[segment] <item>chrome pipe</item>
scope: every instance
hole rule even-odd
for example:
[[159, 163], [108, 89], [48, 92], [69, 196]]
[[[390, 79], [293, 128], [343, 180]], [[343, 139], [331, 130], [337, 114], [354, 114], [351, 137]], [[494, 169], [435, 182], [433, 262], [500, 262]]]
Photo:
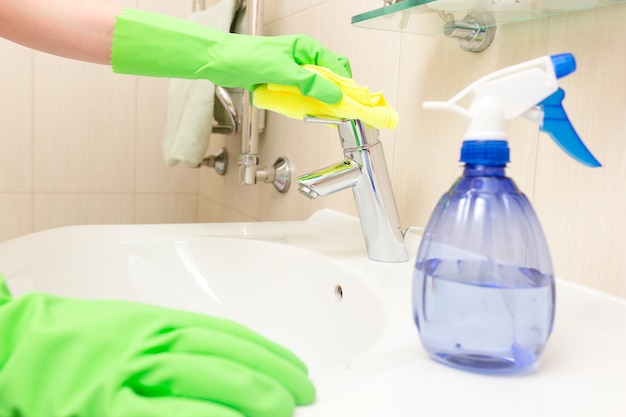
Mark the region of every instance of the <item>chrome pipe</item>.
[[[239, 182], [243, 185], [252, 185], [256, 184], [259, 173], [258, 143], [259, 139], [259, 109], [254, 107], [252, 93], [246, 90], [243, 92], [242, 113], [242, 129], [239, 162]], [[263, 24], [262, 18], [263, 0], [254, 0], [245, 2], [247, 23], [247, 34], [252, 35], [261, 35]], [[267, 177], [266, 173], [261, 173], [261, 175]]]

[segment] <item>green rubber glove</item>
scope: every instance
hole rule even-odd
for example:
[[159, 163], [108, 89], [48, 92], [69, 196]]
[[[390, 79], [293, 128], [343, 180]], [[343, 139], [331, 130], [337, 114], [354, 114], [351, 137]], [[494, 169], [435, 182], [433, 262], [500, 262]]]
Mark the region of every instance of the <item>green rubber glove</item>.
[[12, 300], [4, 281], [0, 276], [0, 416], [39, 417], [158, 417], [169, 416], [192, 417], [286, 417], [292, 415], [295, 405], [312, 403], [316, 391], [308, 378], [305, 365], [290, 352], [237, 323], [204, 315], [129, 302], [76, 300], [35, 293]]
[[117, 19], [114, 32], [111, 61], [113, 70], [117, 73], [174, 78], [205, 79], [224, 87], [239, 87], [252, 91], [259, 85], [270, 83], [297, 87], [303, 95], [311, 96], [326, 103], [337, 103], [342, 99], [342, 93], [339, 87], [325, 78], [304, 69], [299, 65], [312, 64], [326, 67], [343, 77], [352, 77], [348, 60], [327, 50], [310, 37], [302, 35], [292, 35], [271, 37], [242, 35], [224, 32], [198, 24], [162, 15], [126, 8]]

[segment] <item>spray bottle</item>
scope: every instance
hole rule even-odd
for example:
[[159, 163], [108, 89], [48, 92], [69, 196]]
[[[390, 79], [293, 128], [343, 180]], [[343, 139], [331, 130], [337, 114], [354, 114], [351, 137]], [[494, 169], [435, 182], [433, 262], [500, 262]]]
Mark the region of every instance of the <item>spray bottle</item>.
[[[562, 106], [564, 93], [556, 80], [575, 71], [575, 59], [570, 53], [543, 57], [497, 71], [482, 78], [446, 102], [425, 102], [423, 108], [452, 111], [470, 119], [461, 150], [461, 162], [465, 163], [463, 174], [440, 200], [428, 223], [418, 251], [413, 279], [413, 310], [423, 346], [434, 359], [454, 367], [484, 373], [518, 373], [532, 369], [542, 353], [552, 329], [554, 315], [555, 293], [552, 263], [547, 243], [538, 219], [528, 199], [504, 173], [510, 155], [505, 132], [506, 121], [522, 116], [538, 123], [567, 154], [585, 165], [594, 167], [601, 166], [585, 146], [572, 126]], [[465, 109], [456, 103], [471, 93], [474, 97], [470, 109]]]

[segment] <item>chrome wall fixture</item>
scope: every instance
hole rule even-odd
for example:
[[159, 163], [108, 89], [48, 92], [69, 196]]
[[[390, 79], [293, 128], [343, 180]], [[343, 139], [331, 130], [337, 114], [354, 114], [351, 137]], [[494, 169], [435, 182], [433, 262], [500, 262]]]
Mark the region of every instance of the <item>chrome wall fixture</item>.
[[[470, 52], [481, 52], [487, 49], [491, 44], [494, 39], [496, 31], [496, 22], [492, 14], [488, 12], [469, 11], [463, 19], [456, 19], [453, 13], [443, 10], [449, 10], [450, 3], [446, 3], [447, 9], [432, 6], [432, 11], [437, 13], [443, 21], [443, 34], [447, 37], [457, 39], [461, 48], [465, 51]], [[383, 0], [383, 7], [392, 6], [405, 1], [406, 0]], [[435, 4], [437, 2], [424, 0], [414, 5], [413, 7]], [[461, 9], [466, 4], [461, 1], [451, 3]], [[410, 18], [410, 14], [408, 10], [404, 10], [404, 19]]]
[[[288, 159], [280, 156], [271, 167], [260, 167], [258, 152], [259, 135], [261, 128], [261, 111], [253, 105], [251, 92], [238, 89], [227, 89], [216, 85], [215, 94], [215, 107], [212, 133], [231, 135], [241, 134], [240, 154], [238, 160], [239, 183], [243, 185], [254, 185], [261, 182], [271, 184], [281, 193], [287, 192], [291, 182], [291, 171]], [[262, 35], [263, 17], [264, 0], [241, 0], [235, 21], [244, 16], [246, 20], [246, 33], [252, 35]], [[199, 166], [215, 167], [219, 175], [225, 175], [227, 166], [227, 154], [226, 149], [222, 148], [216, 154], [206, 157]], [[206, 9], [206, 0], [193, 0], [193, 11]]]
[[[279, 157], [272, 167], [260, 167], [258, 152], [260, 110], [253, 105], [251, 92], [243, 91], [241, 146], [238, 163], [239, 169], [239, 182], [243, 185], [253, 185], [261, 182], [271, 184], [281, 193], [287, 193], [291, 182], [291, 171], [287, 157]], [[250, 0], [243, 3], [247, 10], [247, 33], [251, 35], [261, 35], [263, 26], [263, 12], [264, 0]]]
[[481, 52], [487, 49], [494, 40], [496, 32], [496, 24], [492, 14], [488, 13], [469, 13], [461, 20], [456, 20], [452, 14], [443, 12], [439, 12], [440, 17], [445, 21], [443, 29], [444, 36], [457, 39], [460, 46], [464, 51], [471, 52]]

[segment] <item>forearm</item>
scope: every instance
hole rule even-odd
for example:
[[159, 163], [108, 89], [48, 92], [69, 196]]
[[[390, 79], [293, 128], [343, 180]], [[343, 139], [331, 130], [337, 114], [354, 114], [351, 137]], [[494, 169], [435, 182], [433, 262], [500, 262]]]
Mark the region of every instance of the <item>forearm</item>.
[[341, 76], [352, 77], [347, 58], [333, 53], [308, 36], [298, 35], [271, 37], [236, 35], [187, 21], [153, 13], [130, 9], [125, 10], [104, 0], [0, 0], [0, 36], [34, 49], [65, 57], [102, 64], [111, 64], [116, 73], [173, 78], [207, 79], [218, 85], [243, 88], [251, 91], [260, 85], [268, 83], [295, 86], [304, 94], [327, 103], [336, 103], [343, 97], [340, 88], [330, 80], [301, 67], [305, 64], [324, 66]]
[[0, 0], [0, 36], [33, 49], [69, 58], [101, 64], [110, 64], [111, 47], [115, 22], [115, 18], [121, 13], [123, 7], [100, 0]]

